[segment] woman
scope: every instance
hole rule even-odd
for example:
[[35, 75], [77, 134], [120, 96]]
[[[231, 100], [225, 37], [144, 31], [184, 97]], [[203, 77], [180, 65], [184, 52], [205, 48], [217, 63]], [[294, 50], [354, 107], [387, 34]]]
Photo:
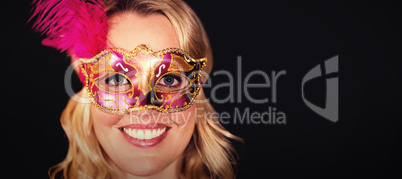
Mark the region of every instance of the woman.
[[154, 1], [138, 0], [106, 0], [102, 1], [66, 0], [45, 0], [36, 2], [32, 17], [37, 16], [37, 20], [34, 25], [35, 29], [47, 35], [42, 43], [67, 52], [73, 61], [80, 64], [80, 68], [76, 69], [85, 88], [70, 100], [61, 117], [61, 123], [69, 141], [69, 148], [66, 158], [48, 171], [52, 179], [59, 173], [65, 178], [219, 178], [233, 178], [234, 151], [228, 139], [240, 139], [227, 131], [215, 120], [203, 115], [215, 111], [207, 101], [200, 85], [212, 68], [212, 54], [208, 38], [199, 19], [190, 7], [180, 0], [160, 0]]

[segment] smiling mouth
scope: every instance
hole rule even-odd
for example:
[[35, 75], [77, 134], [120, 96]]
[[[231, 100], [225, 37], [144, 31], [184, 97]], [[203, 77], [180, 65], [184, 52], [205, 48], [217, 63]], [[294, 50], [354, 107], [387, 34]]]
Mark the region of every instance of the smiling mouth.
[[152, 139], [156, 138], [160, 136], [166, 131], [167, 127], [163, 127], [165, 128], [151, 129], [136, 129], [126, 128], [122, 128], [124, 132], [130, 136], [131, 137], [142, 140], [143, 139]]
[[132, 125], [125, 126], [120, 128], [120, 130], [125, 137], [127, 141], [135, 146], [140, 147], [150, 147], [154, 146], [159, 143], [166, 137], [170, 127], [167, 126], [163, 124], [130, 124]]

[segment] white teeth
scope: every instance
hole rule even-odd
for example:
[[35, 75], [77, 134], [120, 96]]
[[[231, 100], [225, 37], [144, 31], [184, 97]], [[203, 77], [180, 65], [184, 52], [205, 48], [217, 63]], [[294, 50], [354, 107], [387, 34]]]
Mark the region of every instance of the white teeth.
[[137, 138], [140, 139], [144, 139], [144, 134], [143, 130], [138, 130], [137, 133]]
[[157, 136], [157, 130], [152, 130], [151, 136], [153, 137]]
[[145, 139], [151, 139], [151, 131], [150, 130], [146, 130], [145, 135], [144, 134]]
[[131, 136], [137, 137], [137, 131], [133, 129], [132, 131], [132, 135]]
[[160, 129], [161, 128], [155, 129], [146, 129], [142, 130], [142, 129], [137, 130], [135, 129], [123, 128], [123, 131], [132, 137], [138, 139], [150, 139], [155, 138], [159, 136], [165, 132], [166, 130], [166, 128]]

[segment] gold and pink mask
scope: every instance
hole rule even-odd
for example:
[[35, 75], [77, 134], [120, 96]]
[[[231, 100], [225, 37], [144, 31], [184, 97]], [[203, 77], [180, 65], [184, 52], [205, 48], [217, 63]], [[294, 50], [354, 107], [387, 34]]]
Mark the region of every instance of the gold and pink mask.
[[82, 63], [81, 68], [86, 78], [86, 86], [88, 93], [92, 100], [93, 104], [103, 111], [114, 114], [122, 114], [140, 110], [153, 109], [162, 112], [176, 112], [188, 109], [194, 102], [200, 90], [201, 78], [201, 72], [206, 65], [207, 58], [194, 59], [185, 52], [176, 48], [168, 48], [154, 53], [147, 45], [140, 45], [130, 52], [119, 49], [111, 49], [105, 50], [94, 57], [89, 59], [79, 59]]

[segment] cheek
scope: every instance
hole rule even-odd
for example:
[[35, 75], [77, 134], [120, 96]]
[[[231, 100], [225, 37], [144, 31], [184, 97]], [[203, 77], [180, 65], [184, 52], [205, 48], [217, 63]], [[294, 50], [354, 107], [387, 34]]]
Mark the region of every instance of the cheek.
[[124, 116], [122, 115], [115, 115], [106, 113], [101, 111], [92, 105], [91, 106], [91, 113], [94, 125], [110, 126], [110, 127], [114, 125], [119, 122], [119, 120]]
[[196, 114], [196, 105], [194, 105], [185, 111], [176, 113], [172, 113], [171, 119], [176, 125], [174, 137], [175, 137], [177, 141], [177, 145], [178, 145], [186, 147], [194, 131]]
[[[173, 123], [175, 123], [178, 128], [182, 130], [189, 130], [192, 128], [193, 128], [195, 124], [196, 110], [197, 109], [195, 104], [190, 107], [190, 108], [186, 110], [181, 112], [173, 113], [169, 114], [170, 117]], [[189, 129], [185, 129], [188, 127]]]
[[112, 136], [111, 133], [114, 132], [113, 127], [114, 126], [118, 123], [123, 116], [124, 115], [116, 115], [105, 113], [93, 106], [91, 106], [91, 116], [95, 133], [96, 136], [101, 144], [107, 141]]

